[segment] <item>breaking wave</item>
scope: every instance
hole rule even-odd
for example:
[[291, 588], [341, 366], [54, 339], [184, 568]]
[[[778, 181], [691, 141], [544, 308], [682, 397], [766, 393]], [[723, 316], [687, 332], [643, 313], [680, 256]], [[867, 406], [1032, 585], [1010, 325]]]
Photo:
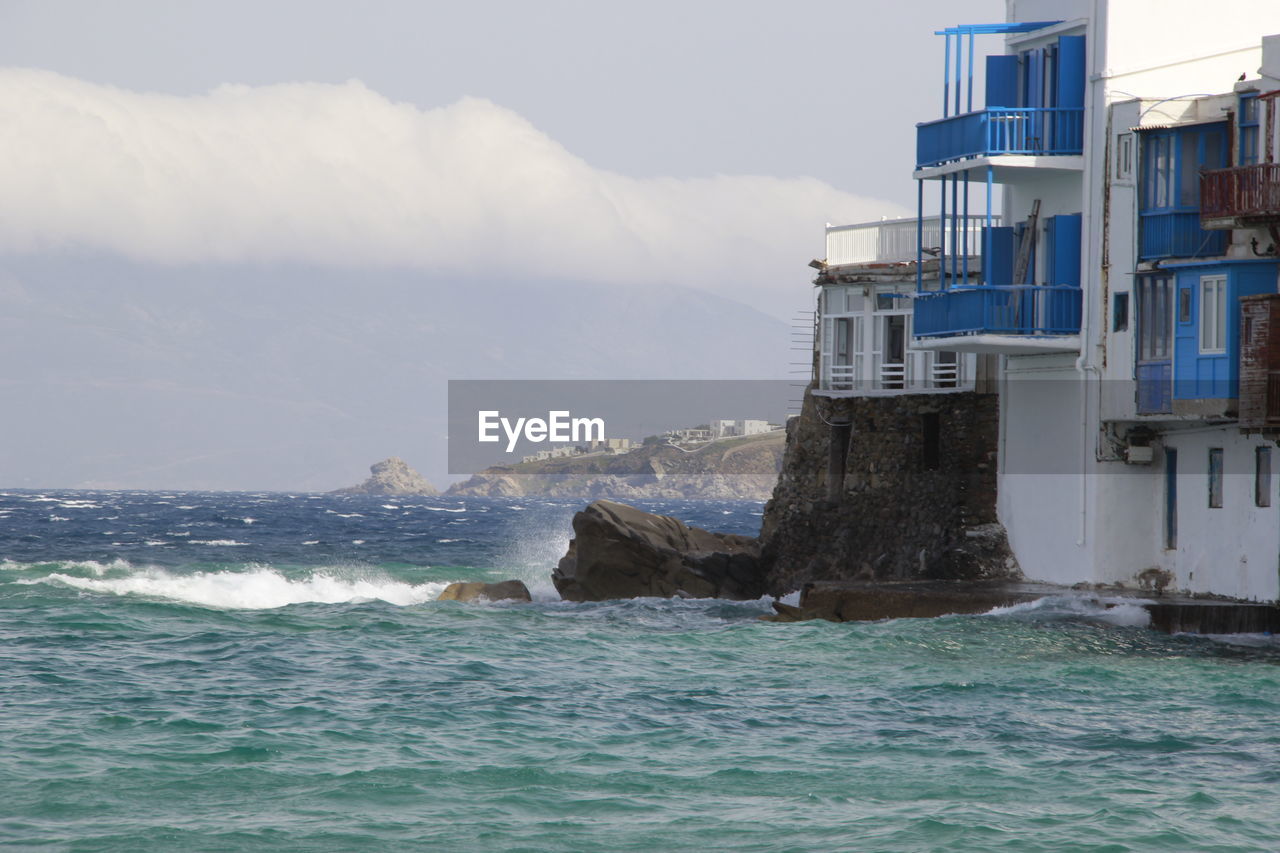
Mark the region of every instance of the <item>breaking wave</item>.
[[317, 571], [300, 578], [290, 578], [273, 568], [259, 567], [241, 571], [224, 571], [177, 574], [158, 568], [139, 569], [122, 578], [78, 577], [57, 571], [42, 578], [19, 581], [27, 584], [44, 583], [62, 585], [89, 592], [118, 595], [151, 597], [218, 609], [249, 610], [270, 609], [305, 603], [332, 604], [378, 600], [401, 606], [433, 601], [447, 585], [444, 581], [412, 584], [376, 575], [361, 577], [343, 576], [333, 572]]
[[1149, 627], [1150, 615], [1142, 605], [1150, 602], [1133, 598], [1061, 595], [1054, 595], [1027, 602], [992, 609], [985, 614], [989, 616], [1051, 620], [1098, 622], [1120, 627]]

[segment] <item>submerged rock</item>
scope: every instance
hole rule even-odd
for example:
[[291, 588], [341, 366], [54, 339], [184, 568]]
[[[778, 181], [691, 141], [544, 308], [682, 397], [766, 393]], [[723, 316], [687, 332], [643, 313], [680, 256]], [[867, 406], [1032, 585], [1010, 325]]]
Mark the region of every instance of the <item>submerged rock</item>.
[[513, 579], [495, 583], [471, 582], [455, 582], [446, 587], [436, 599], [440, 601], [454, 600], [459, 601], [471, 601], [483, 598], [492, 601], [507, 600], [532, 601], [531, 595], [526, 585], [519, 580]]
[[336, 490], [332, 494], [405, 495], [415, 495], [434, 496], [440, 494], [426, 479], [399, 457], [391, 457], [374, 464], [370, 467], [371, 475], [363, 484]]
[[687, 525], [672, 517], [652, 514], [614, 501], [597, 500], [575, 515], [573, 522], [575, 537], [551, 578], [563, 599], [575, 601], [595, 601], [646, 596], [747, 599], [759, 598], [766, 588], [756, 539], [732, 534], [715, 533]]

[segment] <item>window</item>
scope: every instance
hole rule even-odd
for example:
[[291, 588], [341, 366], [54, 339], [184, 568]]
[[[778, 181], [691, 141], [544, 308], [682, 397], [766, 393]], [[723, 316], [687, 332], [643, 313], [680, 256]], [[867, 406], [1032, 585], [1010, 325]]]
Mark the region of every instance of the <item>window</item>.
[[1127, 331], [1129, 324], [1129, 293], [1116, 293], [1113, 297], [1112, 326], [1112, 331], [1115, 332]]
[[1226, 346], [1227, 315], [1226, 304], [1227, 289], [1225, 276], [1204, 276], [1200, 282], [1200, 352], [1205, 353], [1218, 353], [1225, 352]]
[[1259, 127], [1258, 92], [1241, 94], [1238, 104], [1238, 165], [1253, 165], [1259, 162]]
[[878, 293], [876, 296], [876, 305], [875, 307], [877, 311], [892, 311], [896, 307], [894, 295], [889, 293]]
[[1138, 286], [1138, 325], [1139, 345], [1138, 357], [1141, 362], [1163, 361], [1169, 359], [1172, 333], [1172, 278], [1167, 276], [1140, 279]]
[[922, 413], [922, 462], [925, 470], [937, 470], [941, 467], [940, 438], [940, 413]]
[[1223, 504], [1223, 448], [1210, 448], [1208, 452], [1208, 507], [1213, 508], [1221, 508]]
[[1131, 131], [1117, 136], [1115, 169], [1114, 174], [1116, 180], [1131, 180], [1133, 176], [1133, 165], [1134, 135]]
[[1178, 297], [1178, 323], [1189, 324], [1192, 320], [1192, 289], [1188, 287], [1179, 288]]
[[1271, 507], [1271, 447], [1256, 447], [1255, 452], [1255, 505], [1259, 507]]
[[1164, 503], [1165, 517], [1165, 549], [1177, 549], [1177, 448], [1166, 448], [1164, 452], [1165, 462], [1165, 499]]

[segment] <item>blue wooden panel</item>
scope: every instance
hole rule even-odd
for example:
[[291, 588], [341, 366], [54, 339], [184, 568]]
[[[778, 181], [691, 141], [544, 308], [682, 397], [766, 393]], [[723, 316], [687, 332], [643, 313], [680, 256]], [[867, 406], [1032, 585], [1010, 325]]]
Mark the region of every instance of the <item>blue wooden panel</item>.
[[[1185, 321], [1179, 316], [1175, 326], [1174, 359], [1174, 398], [1188, 400], [1233, 398], [1238, 396], [1240, 317], [1239, 300], [1241, 296], [1276, 292], [1277, 264], [1249, 262], [1225, 264], [1193, 268], [1178, 272], [1175, 306], [1180, 302], [1184, 291], [1190, 296], [1191, 314]], [[1225, 274], [1227, 280], [1225, 353], [1206, 353], [1200, 352], [1201, 277]]]
[[996, 226], [983, 229], [984, 280], [987, 285], [1012, 285], [1013, 269], [1016, 247], [1014, 229], [1009, 227]]
[[1085, 36], [1063, 36], [1059, 38], [1058, 56], [1057, 103], [1053, 106], [1062, 107], [1083, 107], [1085, 87]]
[[1140, 363], [1136, 368], [1137, 390], [1137, 409], [1140, 414], [1158, 414], [1172, 412], [1171, 397], [1171, 365], [1169, 361]]
[[1080, 286], [1081, 280], [1081, 238], [1082, 214], [1066, 214], [1052, 217], [1046, 220], [1046, 284]]
[[1019, 60], [1016, 55], [991, 55], [986, 57], [986, 95], [985, 106], [990, 107], [1018, 107], [1018, 78]]

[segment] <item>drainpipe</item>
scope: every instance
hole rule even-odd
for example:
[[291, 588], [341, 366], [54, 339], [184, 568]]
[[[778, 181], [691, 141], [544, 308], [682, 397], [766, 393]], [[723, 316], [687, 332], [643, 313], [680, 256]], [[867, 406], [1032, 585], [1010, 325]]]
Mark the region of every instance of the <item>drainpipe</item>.
[[[1088, 500], [1088, 476], [1086, 468], [1090, 459], [1091, 435], [1089, 412], [1089, 387], [1087, 383], [1090, 373], [1101, 384], [1101, 372], [1090, 360], [1091, 344], [1090, 340], [1092, 299], [1086, 302], [1083, 291], [1080, 335], [1081, 349], [1074, 365], [1081, 384], [1081, 437], [1080, 458], [1081, 462], [1079, 516], [1077, 547], [1085, 547], [1087, 538]], [[1082, 235], [1082, 247], [1087, 247], [1086, 256], [1088, 260], [1087, 273], [1091, 277], [1093, 270], [1093, 252], [1092, 241], [1095, 206], [1092, 185], [1085, 178], [1084, 220], [1089, 223], [1089, 236]], [[1088, 34], [1092, 67], [1098, 67], [1103, 25], [1100, 10], [1101, 0], [1093, 0], [1092, 25]], [[1088, 141], [1094, 130], [1092, 105], [1099, 101], [1096, 92], [1101, 80], [1090, 80], [1094, 90], [1090, 92], [1085, 114], [1089, 127], [1087, 136], [1082, 127], [1082, 138]], [[1085, 176], [1094, 165], [1093, 148], [1085, 147], [1090, 154]], [[1101, 277], [1101, 259], [1099, 255], [1098, 272]]]

